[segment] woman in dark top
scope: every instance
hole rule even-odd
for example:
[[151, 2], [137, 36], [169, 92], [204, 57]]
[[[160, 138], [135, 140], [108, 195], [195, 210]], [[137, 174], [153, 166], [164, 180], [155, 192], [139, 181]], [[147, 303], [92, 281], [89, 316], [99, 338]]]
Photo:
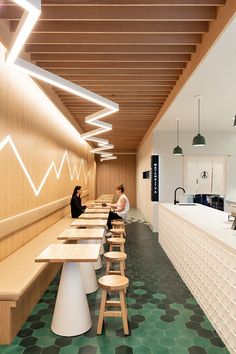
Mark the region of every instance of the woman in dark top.
[[80, 186], [76, 186], [74, 189], [70, 203], [71, 207], [71, 214], [72, 218], [77, 218], [83, 213], [86, 208], [86, 206], [82, 206], [81, 202], [81, 198], [80, 196], [82, 193], [82, 187]]

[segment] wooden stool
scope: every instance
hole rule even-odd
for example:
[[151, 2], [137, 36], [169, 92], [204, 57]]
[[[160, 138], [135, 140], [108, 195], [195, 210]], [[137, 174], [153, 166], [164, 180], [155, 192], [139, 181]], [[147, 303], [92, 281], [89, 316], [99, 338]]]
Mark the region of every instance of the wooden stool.
[[113, 237], [115, 237], [124, 238], [125, 234], [125, 229], [123, 228], [114, 228], [110, 229], [110, 231], [111, 232]]
[[113, 227], [114, 228], [118, 228], [123, 227], [124, 229], [124, 223], [123, 219], [114, 219], [116, 220], [112, 220], [111, 223]]
[[107, 239], [107, 243], [109, 244], [109, 252], [113, 251], [113, 247], [119, 247], [120, 251], [121, 252], [125, 252], [124, 247], [125, 240], [124, 238], [112, 237]]
[[[105, 317], [122, 317], [123, 322], [124, 334], [129, 335], [128, 321], [128, 317], [125, 296], [125, 290], [128, 286], [129, 282], [128, 278], [120, 275], [106, 275], [98, 279], [98, 283], [102, 290], [102, 295], [98, 323], [97, 330], [97, 334], [101, 334], [102, 330], [103, 322]], [[107, 291], [114, 292], [119, 292], [119, 300], [107, 300]], [[116, 307], [120, 307], [120, 310], [111, 310], [113, 311], [106, 310], [106, 306], [109, 307], [109, 306]]]
[[[125, 276], [124, 271], [125, 266], [124, 265], [124, 261], [127, 257], [126, 253], [122, 252], [121, 252], [111, 251], [113, 252], [108, 252], [104, 254], [104, 258], [105, 257], [107, 262], [106, 267], [106, 273], [107, 275], [112, 274], [121, 275]], [[111, 264], [114, 263], [119, 263], [119, 270], [111, 270]]]

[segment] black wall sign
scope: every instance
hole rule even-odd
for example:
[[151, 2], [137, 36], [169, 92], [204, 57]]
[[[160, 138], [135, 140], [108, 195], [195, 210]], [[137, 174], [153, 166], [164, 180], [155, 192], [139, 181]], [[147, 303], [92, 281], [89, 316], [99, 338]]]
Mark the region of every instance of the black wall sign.
[[151, 201], [159, 201], [159, 155], [152, 155], [151, 158]]

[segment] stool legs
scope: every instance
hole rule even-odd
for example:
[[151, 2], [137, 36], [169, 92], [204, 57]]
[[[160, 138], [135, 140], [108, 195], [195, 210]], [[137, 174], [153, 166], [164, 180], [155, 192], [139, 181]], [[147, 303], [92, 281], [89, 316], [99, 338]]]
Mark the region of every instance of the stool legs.
[[106, 273], [107, 275], [112, 274], [116, 274], [120, 275], [125, 276], [125, 275], [124, 268], [125, 270], [124, 262], [123, 260], [119, 261], [119, 264], [120, 270], [111, 270], [111, 263], [113, 263], [109, 260], [107, 260], [106, 267]]
[[120, 298], [121, 310], [123, 324], [124, 330], [124, 334], [127, 335], [129, 334], [128, 322], [128, 318], [127, 311], [125, 295], [124, 290], [120, 290], [119, 293]]
[[102, 293], [100, 309], [98, 324], [97, 329], [97, 334], [101, 334], [102, 332], [103, 323], [104, 319], [104, 315], [106, 303], [107, 295], [107, 290], [102, 289]]
[[109, 252], [114, 250], [113, 249], [113, 248], [118, 247], [119, 247], [119, 248], [121, 252], [125, 252], [124, 245], [125, 244], [110, 244], [109, 248]]
[[[102, 295], [100, 309], [99, 317], [98, 321], [97, 332], [98, 335], [102, 333], [103, 323], [105, 317], [122, 317], [124, 332], [125, 335], [129, 335], [128, 318], [127, 308], [126, 306], [125, 293], [124, 289], [120, 290], [119, 291], [119, 295], [120, 301], [113, 301], [107, 300], [107, 290], [103, 289], [102, 290]], [[121, 311], [110, 311], [106, 310], [106, 305], [109, 306], [120, 306]]]

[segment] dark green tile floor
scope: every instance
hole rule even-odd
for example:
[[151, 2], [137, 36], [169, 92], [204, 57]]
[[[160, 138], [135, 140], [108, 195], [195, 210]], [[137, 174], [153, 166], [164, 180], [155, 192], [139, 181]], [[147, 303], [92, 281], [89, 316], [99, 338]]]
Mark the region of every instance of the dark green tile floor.
[[128, 256], [126, 273], [130, 281], [127, 297], [129, 320], [131, 335], [126, 337], [123, 334], [121, 320], [110, 318], [106, 320], [104, 333], [100, 336], [96, 336], [96, 329], [100, 297], [100, 291], [88, 296], [89, 303], [92, 315], [93, 325], [91, 329], [83, 335], [75, 337], [60, 337], [52, 333], [50, 329], [52, 315], [58, 283], [58, 277], [54, 280], [37, 305], [10, 346], [0, 346], [0, 353], [26, 353], [35, 354], [39, 353], [48, 354], [60, 353], [71, 354], [77, 353], [82, 354], [188, 354], [222, 354], [228, 352], [209, 321], [175, 270], [158, 243], [157, 236], [152, 233], [147, 225], [139, 220], [133, 220], [128, 221], [126, 249]]

